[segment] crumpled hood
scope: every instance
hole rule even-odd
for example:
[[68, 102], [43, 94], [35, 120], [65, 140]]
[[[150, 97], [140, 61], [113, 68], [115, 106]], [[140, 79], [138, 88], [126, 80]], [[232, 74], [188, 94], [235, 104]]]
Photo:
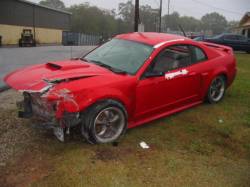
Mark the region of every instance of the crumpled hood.
[[48, 62], [50, 63], [31, 66], [25, 68], [19, 69], [7, 75], [4, 80], [9, 86], [17, 90], [29, 90], [37, 92], [45, 88], [49, 82], [54, 83], [66, 80], [85, 78], [95, 76], [113, 73], [109, 71], [94, 64], [86, 63], [80, 60], [67, 60], [69, 61]]

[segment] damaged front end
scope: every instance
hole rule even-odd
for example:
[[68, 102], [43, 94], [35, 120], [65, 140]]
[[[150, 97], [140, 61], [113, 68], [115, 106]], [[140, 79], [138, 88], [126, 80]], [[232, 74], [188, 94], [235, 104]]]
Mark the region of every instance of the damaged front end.
[[[84, 93], [82, 92], [84, 85], [81, 80], [105, 74], [109, 74], [110, 72], [101, 67], [82, 61], [84, 60], [70, 60], [50, 62], [43, 64], [38, 64], [15, 70], [4, 77], [4, 82], [10, 87], [23, 93], [24, 98], [22, 102], [18, 102], [19, 110], [19, 117], [24, 118], [33, 118], [37, 119], [36, 123], [41, 121], [41, 124], [36, 126], [48, 128], [53, 128], [56, 136], [61, 140], [64, 140], [64, 133], [65, 131], [69, 133], [70, 128], [75, 126], [81, 122], [80, 113], [84, 106], [82, 105]], [[79, 105], [79, 104], [81, 104], [81, 109]]]
[[35, 126], [40, 128], [53, 129], [55, 135], [60, 141], [64, 141], [65, 132], [69, 135], [70, 128], [75, 126], [80, 123], [80, 116], [79, 112], [68, 112], [64, 106], [69, 106], [75, 110], [73, 111], [79, 111], [78, 106], [74, 98], [74, 95], [71, 94], [69, 90], [65, 89], [61, 90], [53, 90], [53, 84], [49, 84], [49, 86], [47, 86], [42, 90], [38, 91], [26, 90], [22, 91], [24, 97], [23, 101], [17, 102], [17, 105], [19, 110], [18, 117], [23, 118], [30, 118], [35, 120], [39, 124]]

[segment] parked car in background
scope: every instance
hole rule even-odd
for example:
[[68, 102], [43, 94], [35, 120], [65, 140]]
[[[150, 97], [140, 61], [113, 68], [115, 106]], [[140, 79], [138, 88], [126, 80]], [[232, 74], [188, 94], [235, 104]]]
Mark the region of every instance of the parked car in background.
[[221, 34], [214, 37], [205, 39], [204, 41], [210, 42], [227, 46], [231, 47], [236, 51], [244, 51], [248, 53], [250, 53], [250, 40], [246, 37], [242, 35], [232, 34]]
[[186, 36], [189, 38], [192, 39], [199, 37], [202, 37], [204, 35], [196, 34], [191, 34]]
[[81, 58], [47, 63], [28, 67], [17, 70], [7, 75], [4, 79], [9, 86], [23, 93], [24, 99], [19, 105], [20, 109], [19, 117], [26, 118], [36, 117], [41, 119], [54, 130], [55, 134], [59, 139], [63, 140], [65, 129], [69, 134], [69, 129], [80, 124], [82, 136], [92, 143], [106, 143], [116, 141], [128, 128], [132, 128], [162, 117], [184, 110], [202, 103], [206, 100], [211, 103], [216, 103], [222, 100], [226, 90], [234, 81], [236, 74], [236, 59], [231, 48], [225, 46], [203, 42], [198, 42], [181, 36], [161, 33], [130, 33], [119, 35], [102, 45]]
[[198, 36], [194, 38], [193, 39], [193, 40], [198, 41], [206, 41], [204, 40], [208, 39], [208, 37], [204, 35], [200, 35], [202, 36]]

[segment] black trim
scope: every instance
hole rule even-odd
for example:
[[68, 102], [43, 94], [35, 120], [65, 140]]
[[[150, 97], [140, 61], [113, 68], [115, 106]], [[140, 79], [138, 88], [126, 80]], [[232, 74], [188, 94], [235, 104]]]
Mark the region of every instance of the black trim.
[[[157, 58], [160, 54], [161, 52], [170, 47], [177, 46], [187, 46], [191, 54], [191, 57], [192, 63], [186, 66], [182, 67], [175, 68], [178, 69], [186, 67], [189, 67], [208, 60], [208, 57], [206, 53], [203, 48], [200, 47], [196, 45], [190, 44], [181, 43], [179, 44], [175, 44], [168, 46], [164, 48], [160, 51], [158, 53], [151, 62], [146, 69], [142, 74], [139, 80], [142, 80], [146, 78], [145, 75], [146, 72], [149, 71], [150, 67], [151, 69], [152, 67], [155, 62]], [[192, 49], [190, 48], [192, 47], [196, 47], [200, 49], [204, 54], [206, 58], [206, 59], [198, 61], [193, 62], [193, 56], [194, 54]], [[172, 70], [168, 70], [171, 71], [176, 70], [174, 69]]]

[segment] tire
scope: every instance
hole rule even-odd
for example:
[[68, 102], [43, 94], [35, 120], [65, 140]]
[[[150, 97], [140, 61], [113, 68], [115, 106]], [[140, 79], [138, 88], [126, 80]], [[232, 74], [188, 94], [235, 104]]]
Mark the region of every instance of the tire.
[[19, 47], [22, 47], [22, 43], [20, 39], [19, 42]]
[[207, 101], [212, 104], [215, 103], [216, 103], [220, 102], [223, 98], [225, 94], [226, 88], [226, 80], [225, 76], [221, 75], [216, 77], [212, 80], [212, 81], [210, 86], [208, 90], [207, 97]]
[[112, 100], [103, 100], [93, 105], [86, 110], [82, 115], [81, 133], [83, 136], [89, 143], [94, 144], [98, 144], [109, 143], [117, 141], [125, 132], [127, 128], [127, 113], [123, 105], [120, 103], [116, 101]]

